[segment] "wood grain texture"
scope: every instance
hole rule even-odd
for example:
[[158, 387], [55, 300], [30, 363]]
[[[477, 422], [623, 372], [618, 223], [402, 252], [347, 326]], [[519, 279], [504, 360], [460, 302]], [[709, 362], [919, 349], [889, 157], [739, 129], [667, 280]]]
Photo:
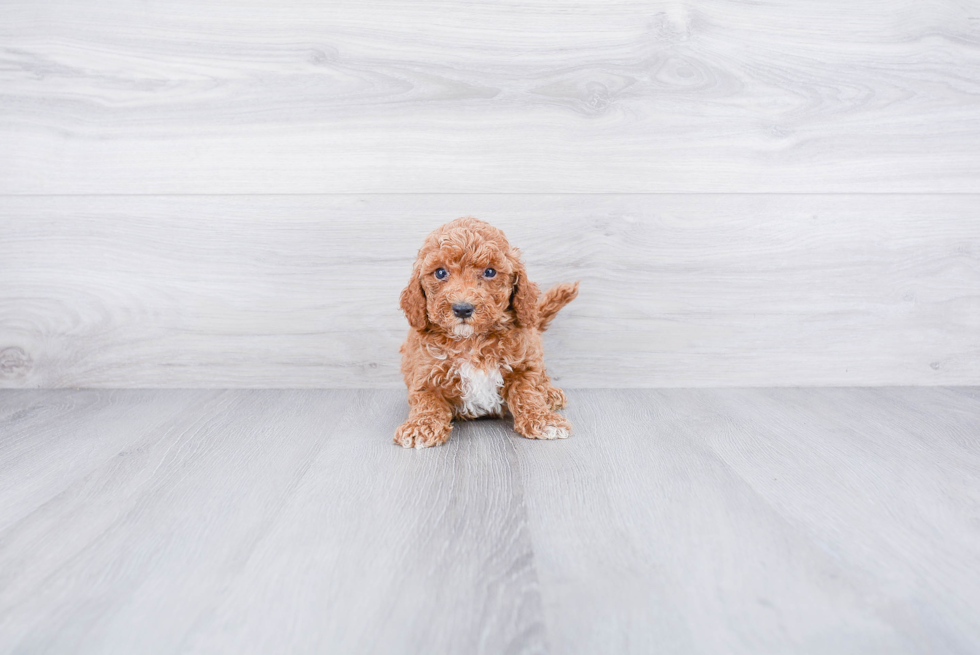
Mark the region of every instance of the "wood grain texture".
[[980, 192], [980, 9], [976, 2], [904, 0], [759, 2], [682, 0], [445, 2], [343, 2], [224, 0], [134, 3], [117, 0], [96, 3], [11, 0], [0, 5], [0, 194], [126, 193], [632, 192]]
[[0, 652], [73, 653], [215, 652], [514, 653], [975, 653], [980, 642], [980, 450], [980, 389], [829, 389], [573, 390], [568, 414], [577, 429], [571, 439], [553, 443], [522, 440], [502, 421], [463, 422], [445, 447], [407, 452], [389, 441], [407, 409], [402, 393], [388, 391], [57, 390], [0, 392]]
[[980, 384], [980, 196], [964, 195], [556, 195], [529, 195], [457, 195], [0, 198], [0, 280], [0, 386], [13, 387], [401, 387], [397, 350], [408, 326], [396, 303], [424, 234], [446, 220], [470, 213], [500, 226], [524, 252], [532, 279], [543, 285], [581, 279], [581, 293], [545, 334], [548, 365], [559, 383], [568, 387], [625, 387]]
[[[25, 497], [13, 507], [0, 505], [0, 646], [3, 652], [143, 653], [287, 652], [534, 653], [545, 649], [540, 600], [525, 522], [520, 483], [508, 434], [476, 426], [427, 458], [415, 457], [390, 443], [390, 435], [408, 409], [395, 393], [251, 391], [58, 392], [35, 393], [32, 411], [0, 418], [0, 479], [5, 488]], [[61, 482], [38, 490], [35, 476]], [[10, 461], [11, 441], [18, 457]], [[14, 437], [52, 434], [53, 438]]]
[[517, 441], [550, 641], [557, 653], [621, 652], [734, 653], [784, 652], [831, 653], [973, 653], [980, 645], [980, 586], [972, 572], [980, 565], [980, 452], [975, 437], [980, 428], [980, 395], [920, 389], [648, 390], [573, 392], [569, 398], [577, 435], [546, 457], [530, 443]]

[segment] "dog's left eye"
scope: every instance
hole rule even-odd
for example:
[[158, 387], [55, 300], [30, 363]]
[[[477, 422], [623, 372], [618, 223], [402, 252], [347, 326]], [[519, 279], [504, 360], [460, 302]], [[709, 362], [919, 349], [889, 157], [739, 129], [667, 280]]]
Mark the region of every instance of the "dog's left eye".
[[492, 268], [486, 268], [483, 274], [487, 279], [492, 278], [496, 276], [497, 272]]

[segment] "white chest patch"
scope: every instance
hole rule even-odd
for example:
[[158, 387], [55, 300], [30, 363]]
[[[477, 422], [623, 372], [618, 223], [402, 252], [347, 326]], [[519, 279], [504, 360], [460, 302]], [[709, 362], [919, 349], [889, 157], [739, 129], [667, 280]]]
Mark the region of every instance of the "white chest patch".
[[499, 368], [488, 371], [475, 367], [468, 362], [463, 362], [457, 369], [461, 384], [462, 398], [456, 412], [461, 416], [468, 418], [490, 415], [500, 415], [504, 403], [499, 392], [504, 382]]

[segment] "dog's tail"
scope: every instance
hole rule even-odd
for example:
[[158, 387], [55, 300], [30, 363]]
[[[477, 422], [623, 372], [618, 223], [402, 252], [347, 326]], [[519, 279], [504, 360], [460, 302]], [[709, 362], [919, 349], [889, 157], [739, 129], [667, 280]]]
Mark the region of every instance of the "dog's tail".
[[542, 331], [546, 330], [552, 320], [563, 307], [578, 296], [579, 281], [573, 283], [563, 283], [555, 286], [545, 292], [538, 302], [539, 318], [538, 325], [538, 329]]

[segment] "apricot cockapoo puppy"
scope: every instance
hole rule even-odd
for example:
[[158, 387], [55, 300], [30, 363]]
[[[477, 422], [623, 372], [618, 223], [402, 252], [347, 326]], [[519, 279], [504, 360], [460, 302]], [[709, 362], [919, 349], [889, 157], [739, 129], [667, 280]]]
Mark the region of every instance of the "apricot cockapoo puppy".
[[407, 448], [421, 448], [443, 444], [449, 438], [453, 418], [468, 419], [483, 416], [503, 417], [507, 410], [513, 417], [515, 430], [525, 437], [541, 439], [566, 438], [572, 425], [556, 411], [566, 406], [565, 394], [551, 383], [544, 366], [541, 334], [560, 309], [578, 295], [578, 283], [559, 284], [540, 296], [538, 286], [529, 281], [518, 250], [510, 246], [502, 231], [482, 221], [467, 216], [448, 223], [429, 234], [418, 253], [409, 283], [399, 298], [412, 329], [402, 347], [402, 371], [408, 389], [409, 417], [397, 430], [393, 441]]

